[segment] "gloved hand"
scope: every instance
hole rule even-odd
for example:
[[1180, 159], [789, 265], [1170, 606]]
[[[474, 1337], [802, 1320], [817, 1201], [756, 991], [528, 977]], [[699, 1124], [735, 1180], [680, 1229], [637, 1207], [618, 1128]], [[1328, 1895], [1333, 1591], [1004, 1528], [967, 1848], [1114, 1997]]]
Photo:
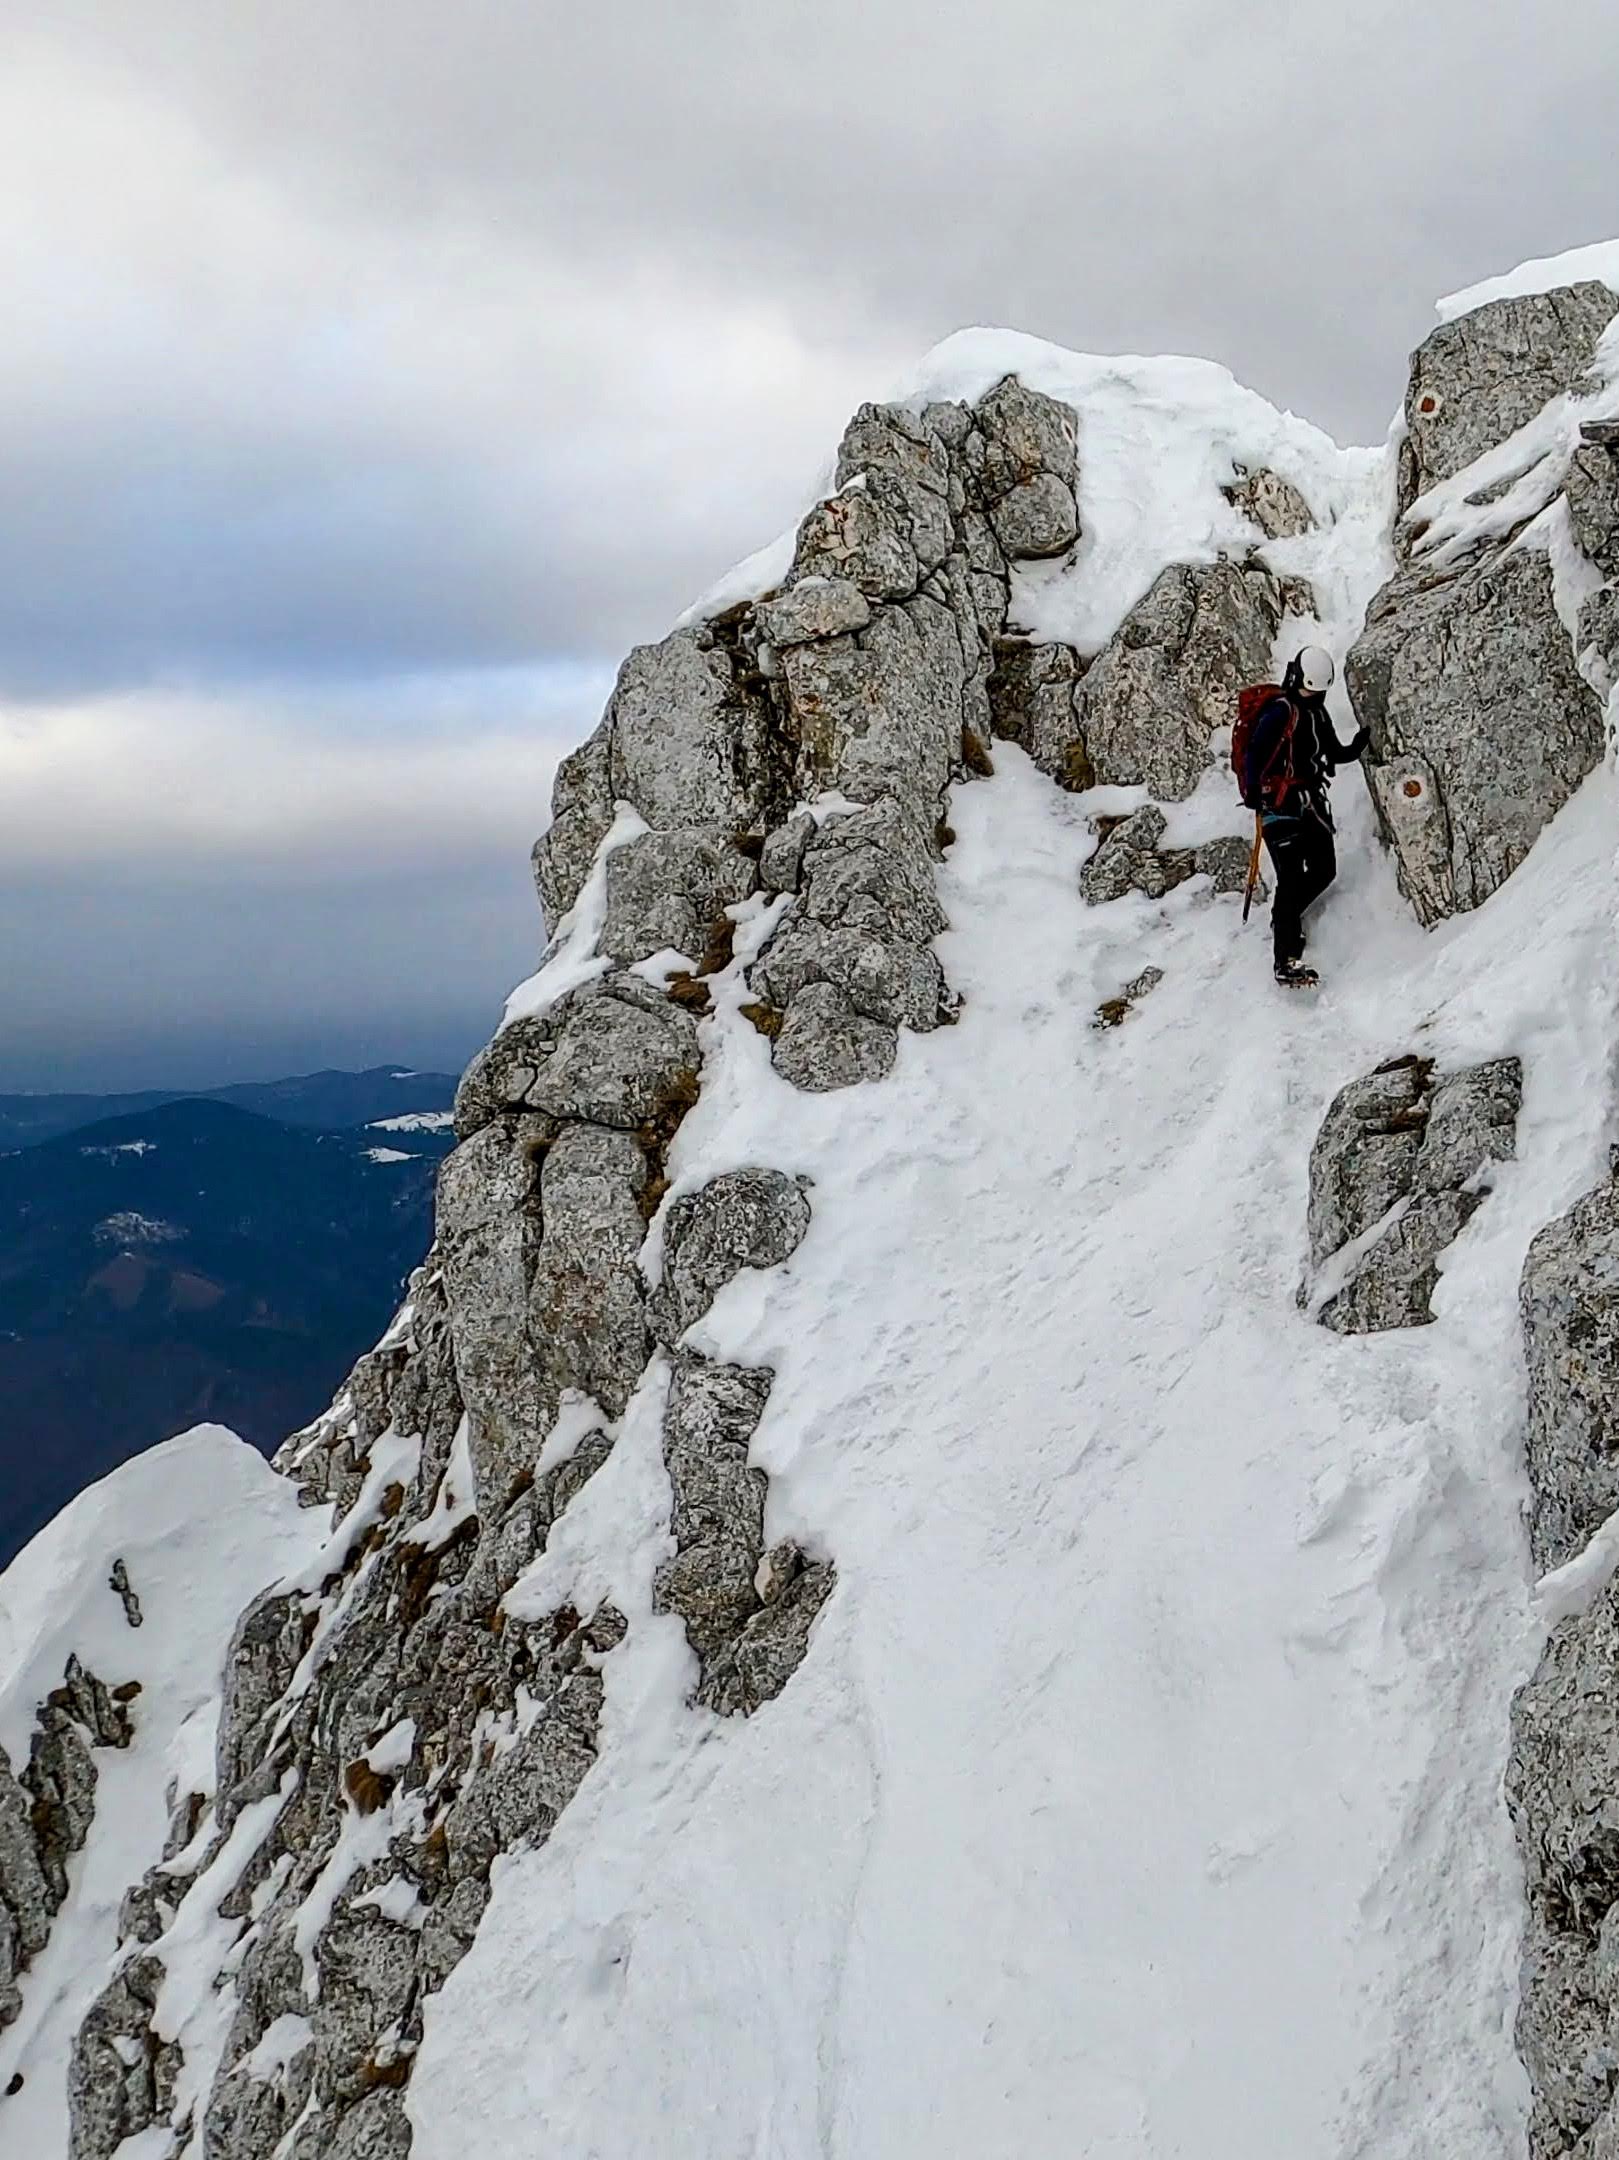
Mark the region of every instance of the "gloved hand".
[[1369, 743], [1369, 730], [1363, 726], [1356, 733], [1348, 747], [1348, 754], [1351, 759], [1361, 758]]

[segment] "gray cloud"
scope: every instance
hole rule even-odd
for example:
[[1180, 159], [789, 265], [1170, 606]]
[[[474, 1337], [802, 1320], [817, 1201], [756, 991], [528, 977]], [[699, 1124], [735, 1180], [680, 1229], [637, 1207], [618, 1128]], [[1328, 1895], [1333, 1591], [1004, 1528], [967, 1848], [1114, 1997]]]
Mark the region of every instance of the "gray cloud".
[[[1089, 349], [1201, 350], [1346, 438], [1380, 435], [1437, 293], [1612, 225], [1609, 94], [1619, 30], [1602, 0], [1570, 0], [1551, 35], [1534, 11], [1366, 0], [1335, 10], [1264, 0], [1107, 9], [1085, 0], [909, 7], [887, 0], [516, 7], [506, 0], [331, 6], [324, 0], [62, 0], [0, 25], [0, 732], [0, 913], [14, 1042], [48, 1065], [53, 1027], [98, 1059], [137, 1039], [242, 1042], [340, 1030], [388, 982], [425, 1028], [461, 1029], [532, 935], [523, 866], [551, 757], [590, 723], [612, 662], [797, 512], [849, 409], [963, 321], [1002, 321]], [[266, 930], [240, 893], [280, 893]]]

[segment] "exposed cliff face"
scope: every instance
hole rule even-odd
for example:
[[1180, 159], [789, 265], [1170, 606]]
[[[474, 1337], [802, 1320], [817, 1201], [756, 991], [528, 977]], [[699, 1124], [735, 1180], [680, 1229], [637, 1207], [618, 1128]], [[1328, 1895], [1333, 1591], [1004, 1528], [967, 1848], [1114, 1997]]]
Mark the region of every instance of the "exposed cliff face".
[[[828, 495], [762, 569], [626, 660], [600, 728], [563, 766], [533, 866], [552, 944], [461, 1084], [431, 1250], [390, 1333], [279, 1463], [304, 1527], [241, 1580], [209, 1764], [189, 1745], [65, 2043], [39, 2058], [76, 2160], [445, 2160], [475, 2121], [492, 2160], [555, 2151], [1070, 2149], [1075, 2124], [1124, 2151], [1497, 2150], [1527, 2106], [1501, 2049], [1521, 1895], [1497, 1795], [1508, 1692], [1524, 1670], [1515, 1284], [1522, 1259], [1537, 1560], [1565, 1561], [1610, 1511], [1603, 1297], [1611, 1195], [1578, 1200], [1600, 1154], [1614, 998], [1582, 999], [1607, 931], [1607, 846], [1585, 777], [1599, 760], [1619, 491], [1577, 426], [1603, 403], [1613, 293], [1587, 282], [1466, 312], [1416, 356], [1397, 471], [1335, 448], [1195, 363], [1097, 363], [979, 334], [941, 349], [913, 396], [855, 414]], [[1588, 2150], [1608, 2102], [1603, 1817], [1613, 1730], [1605, 1592], [1562, 1626], [1519, 1710], [1512, 1790], [1534, 1907], [1522, 2023], [1539, 2155]], [[1312, 1015], [1270, 1001], [1256, 932], [1237, 938], [1248, 842], [1221, 761], [1235, 691], [1311, 636], [1347, 648], [1351, 692], [1383, 755], [1369, 792], [1416, 920], [1476, 913], [1431, 950], [1395, 902], [1350, 775], [1339, 785], [1347, 872], [1321, 934], [1347, 992]], [[40, 1761], [67, 1914], [85, 1783], [75, 1695]], [[1300, 2077], [1262, 2076], [1267, 2034], [1297, 2024]], [[0, 1790], [0, 1975], [13, 1898]]]

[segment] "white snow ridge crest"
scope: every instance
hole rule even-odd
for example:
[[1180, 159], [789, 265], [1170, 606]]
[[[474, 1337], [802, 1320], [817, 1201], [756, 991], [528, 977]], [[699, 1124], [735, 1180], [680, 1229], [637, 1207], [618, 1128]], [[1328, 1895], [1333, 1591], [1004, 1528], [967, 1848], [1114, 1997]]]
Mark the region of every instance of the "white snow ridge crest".
[[[272, 1472], [218, 1433], [177, 1440], [82, 1496], [0, 1582], [9, 1671], [0, 1732], [0, 2143], [82, 2160], [576, 2160], [1018, 2155], [1018, 2160], [1400, 2160], [1619, 2151], [1608, 1912], [1619, 1900], [1619, 1475], [1605, 1441], [1619, 1398], [1619, 1201], [1608, 1162], [1615, 1044], [1613, 793], [1604, 722], [1619, 663], [1619, 458], [1603, 444], [1619, 257], [1587, 255], [1463, 295], [1415, 357], [1404, 421], [1386, 452], [1345, 451], [1199, 361], [1092, 359], [1000, 333], [966, 332], [847, 430], [828, 494], [662, 641], [630, 655], [599, 731], [564, 764], [534, 867], [553, 943], [461, 1084], [431, 1250], [391, 1330]], [[1340, 879], [1312, 922], [1313, 1002], [1273, 988], [1264, 913], [1241, 929], [1250, 829], [1225, 764], [1235, 697], [1311, 641], [1339, 658], [1338, 734], [1368, 731], [1368, 768], [1337, 779]]]

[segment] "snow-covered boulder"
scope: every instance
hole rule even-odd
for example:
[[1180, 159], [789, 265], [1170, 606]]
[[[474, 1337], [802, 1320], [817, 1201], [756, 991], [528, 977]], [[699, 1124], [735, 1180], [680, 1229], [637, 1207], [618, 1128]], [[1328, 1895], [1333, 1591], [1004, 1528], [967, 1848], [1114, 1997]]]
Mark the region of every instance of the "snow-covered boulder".
[[1399, 568], [1368, 609], [1366, 628], [1347, 658], [1347, 681], [1357, 715], [1372, 737], [1367, 780], [1406, 895], [1425, 926], [1478, 906], [1518, 867], [1540, 832], [1602, 757], [1601, 703], [1575, 663], [1577, 609], [1597, 573], [1579, 568], [1560, 491], [1576, 452], [1581, 414], [1619, 366], [1610, 331], [1619, 296], [1590, 281], [1546, 292], [1510, 295], [1463, 308], [1431, 334], [1413, 358], [1400, 445], [1394, 539]]
[[1619, 296], [1604, 283], [1588, 280], [1543, 291], [1510, 295], [1464, 308], [1432, 332], [1412, 356], [1399, 452], [1396, 544], [1408, 548], [1422, 529], [1422, 519], [1409, 514], [1440, 483], [1454, 479], [1540, 417], [1548, 406], [1575, 387], [1591, 366], [1600, 338], [1619, 310]]
[[1554, 567], [1545, 545], [1525, 541], [1441, 580], [1410, 573], [1380, 594], [1348, 662], [1348, 681], [1358, 717], [1372, 736], [1368, 781], [1397, 864], [1402, 889], [1425, 925], [1478, 906], [1522, 863], [1537, 836], [1599, 760], [1604, 742], [1601, 704], [1577, 668], [1570, 632], [1558, 612]]
[[1323, 1325], [1344, 1334], [1430, 1324], [1439, 1260], [1488, 1195], [1490, 1165], [1512, 1158], [1522, 1087], [1521, 1063], [1513, 1056], [1437, 1076], [1431, 1061], [1408, 1053], [1341, 1090], [1329, 1108], [1311, 1153], [1308, 1223], [1311, 1275], [1300, 1295]]

